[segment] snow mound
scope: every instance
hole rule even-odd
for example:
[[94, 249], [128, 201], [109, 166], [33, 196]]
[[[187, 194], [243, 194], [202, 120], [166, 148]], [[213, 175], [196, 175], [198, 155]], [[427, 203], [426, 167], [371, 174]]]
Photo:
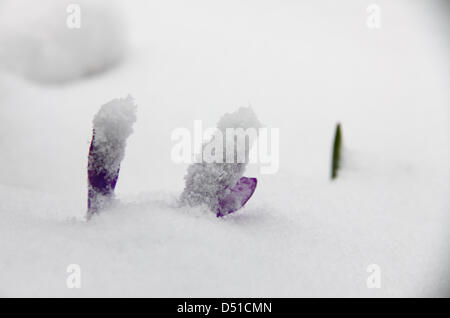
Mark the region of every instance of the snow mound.
[[73, 2], [66, 0], [60, 1], [44, 0], [39, 2], [27, 0], [7, 0], [0, 3], [0, 66], [12, 72], [31, 80], [43, 83], [63, 83], [102, 72], [107, 70], [122, 60], [125, 56], [127, 45], [124, 22], [114, 4], [100, 0], [91, 1], [82, 0], [77, 2], [80, 9], [80, 28], [69, 28], [66, 23], [73, 11], [67, 11], [69, 5]]

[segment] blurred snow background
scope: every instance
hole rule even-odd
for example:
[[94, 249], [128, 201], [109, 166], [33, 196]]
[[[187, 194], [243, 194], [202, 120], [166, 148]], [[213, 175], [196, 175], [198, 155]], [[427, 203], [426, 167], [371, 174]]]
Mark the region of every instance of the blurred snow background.
[[[433, 296], [448, 293], [450, 120], [449, 5], [443, 1], [376, 1], [381, 8], [382, 28], [374, 31], [366, 27], [368, 1], [349, 1], [345, 4], [332, 1], [166, 1], [78, 1], [82, 10], [82, 29], [66, 29], [67, 1], [0, 0], [0, 296], [365, 296]], [[250, 104], [263, 124], [280, 129], [280, 171], [274, 175], [260, 175], [258, 166], [250, 166], [245, 176], [258, 178], [258, 188], [244, 210], [221, 220], [204, 210], [175, 208], [175, 200], [182, 191], [187, 166], [171, 162], [171, 132], [178, 127], [192, 128], [194, 119], [202, 119], [205, 127], [213, 127], [222, 114]], [[108, 100], [132, 94], [138, 105], [138, 121], [130, 138], [117, 189], [123, 204], [88, 223], [83, 222], [87, 197], [86, 170], [93, 115]], [[344, 126], [345, 168], [336, 182], [328, 182], [334, 124], [339, 120]], [[74, 263], [82, 267], [82, 289], [66, 288], [67, 266]], [[381, 267], [382, 289], [367, 289], [367, 266], [374, 263]]]
[[78, 1], [77, 5], [82, 9], [82, 22], [83, 27], [75, 30], [66, 26], [67, 17], [74, 11], [70, 8], [71, 1], [38, 0], [40, 1], [19, 0], [13, 1], [7, 0], [0, 3], [0, 45], [1, 49], [0, 53], [1, 64], [6, 68], [21, 74], [30, 79], [45, 82], [64, 82], [76, 79], [80, 77], [92, 75], [118, 63], [125, 55], [127, 40], [125, 34], [126, 26], [119, 10], [112, 0], [107, 6], [105, 0]]

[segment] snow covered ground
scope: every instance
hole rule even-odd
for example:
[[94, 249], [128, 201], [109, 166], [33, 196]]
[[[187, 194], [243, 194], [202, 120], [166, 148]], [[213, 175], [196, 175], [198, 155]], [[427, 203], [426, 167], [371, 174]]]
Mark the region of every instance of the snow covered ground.
[[[445, 295], [449, 294], [450, 124], [449, 6], [443, 1], [376, 1], [381, 9], [382, 29], [373, 30], [366, 27], [368, 1], [348, 1], [346, 5], [331, 1], [154, 1], [138, 0], [116, 3], [97, 1], [96, 16], [85, 28], [99, 23], [94, 40], [88, 31], [70, 41], [71, 33], [65, 29], [66, 10], [42, 10], [62, 2], [45, 0], [45, 6], [26, 0], [27, 14], [37, 9], [49, 21], [46, 29], [40, 21], [20, 18], [23, 11], [10, 0], [0, 0], [0, 16], [8, 15], [8, 26], [0, 27], [0, 296], [124, 296], [237, 297], [360, 296], [364, 297]], [[264, 125], [280, 129], [280, 171], [264, 176], [257, 165], [250, 165], [245, 176], [259, 178], [256, 192], [243, 210], [221, 219], [201, 208], [177, 208], [177, 200], [183, 189], [187, 165], [171, 161], [171, 131], [182, 126], [192, 130], [195, 119], [202, 120], [205, 127], [214, 127], [221, 116], [249, 103]], [[85, 223], [87, 192], [86, 170], [93, 116], [107, 101], [132, 94], [138, 107], [134, 134], [130, 137], [117, 188], [120, 204]], [[336, 182], [329, 181], [332, 136], [336, 121], [343, 122], [344, 166]], [[122, 63], [99, 74], [86, 73], [89, 64], [122, 55]], [[81, 289], [67, 289], [68, 265], [81, 265]], [[368, 289], [366, 283], [370, 263], [381, 267], [381, 289]], [[22, 49], [49, 53], [57, 72], [32, 65], [49, 62], [46, 54], [22, 54]], [[64, 48], [69, 41], [80, 58], [68, 67]], [[113, 12], [121, 12], [121, 18], [128, 22], [128, 32], [114, 29]], [[36, 47], [36, 25], [51, 50]], [[47, 83], [54, 74], [60, 83]], [[120, 38], [120, 44], [110, 45], [113, 38]], [[22, 37], [13, 36], [20, 29]], [[61, 35], [56, 29], [61, 22]]]

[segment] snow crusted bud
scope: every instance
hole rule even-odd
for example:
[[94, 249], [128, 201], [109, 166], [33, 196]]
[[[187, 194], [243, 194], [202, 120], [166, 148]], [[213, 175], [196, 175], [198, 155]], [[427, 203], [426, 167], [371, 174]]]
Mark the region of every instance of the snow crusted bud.
[[95, 213], [104, 208], [111, 203], [114, 197], [114, 190], [119, 176], [120, 166], [125, 154], [126, 141], [133, 131], [133, 125], [136, 120], [136, 106], [132, 97], [128, 96], [127, 98], [115, 99], [104, 105], [95, 116], [93, 122], [93, 135], [90, 148], [88, 160], [88, 219]]
[[[243, 143], [236, 142], [239, 138], [252, 139], [245, 135], [248, 131], [252, 130], [256, 138], [261, 124], [257, 118], [251, 107], [241, 107], [236, 112], [229, 114], [225, 114], [219, 121], [217, 126], [219, 134], [224, 138], [223, 142], [219, 143], [223, 149], [215, 149], [213, 139], [203, 145], [202, 150], [214, 148], [214, 153], [223, 152], [223, 162], [213, 162], [206, 160], [204, 155], [201, 162], [192, 164], [188, 169], [185, 179], [185, 188], [180, 200], [184, 204], [194, 206], [203, 204], [219, 216], [223, 216], [224, 206], [225, 202], [230, 202], [230, 189], [234, 189], [233, 192], [237, 191], [234, 187], [239, 183], [248, 162], [248, 157], [252, 143], [251, 140]], [[256, 186], [256, 180], [253, 180], [252, 188], [250, 192], [247, 196], [251, 196]], [[244, 199], [234, 200], [243, 206], [249, 197]], [[227, 134], [228, 130], [232, 130], [235, 134]], [[228, 209], [228, 213], [237, 209], [234, 206], [233, 209]], [[244, 158], [244, 160], [236, 160], [239, 158]], [[229, 158], [234, 159], [230, 163]]]

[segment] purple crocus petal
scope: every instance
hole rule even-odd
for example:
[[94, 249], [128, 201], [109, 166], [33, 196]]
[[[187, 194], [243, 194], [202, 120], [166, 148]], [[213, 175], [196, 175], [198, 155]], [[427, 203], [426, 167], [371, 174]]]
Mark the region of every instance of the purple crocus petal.
[[133, 130], [132, 126], [136, 119], [136, 108], [133, 97], [129, 96], [125, 98], [115, 99], [103, 105], [93, 119], [93, 134], [89, 152], [88, 163], [88, 206], [87, 217], [88, 219], [94, 214], [109, 207], [114, 201], [114, 191], [118, 180], [121, 162], [124, 158], [127, 138], [130, 136]]
[[222, 217], [238, 210], [244, 206], [251, 197], [256, 189], [257, 183], [257, 178], [252, 178], [242, 177], [234, 187], [227, 189], [225, 196], [219, 200], [219, 207], [217, 213], [217, 217]]
[[116, 186], [120, 170], [118, 168], [111, 176], [111, 172], [102, 164], [106, 161], [104, 157], [103, 159], [104, 154], [96, 149], [95, 142], [95, 130], [94, 130], [89, 152], [88, 167], [88, 179], [89, 183], [88, 200], [88, 217], [97, 212], [98, 208], [98, 199], [100, 195], [105, 198], [112, 197]]

